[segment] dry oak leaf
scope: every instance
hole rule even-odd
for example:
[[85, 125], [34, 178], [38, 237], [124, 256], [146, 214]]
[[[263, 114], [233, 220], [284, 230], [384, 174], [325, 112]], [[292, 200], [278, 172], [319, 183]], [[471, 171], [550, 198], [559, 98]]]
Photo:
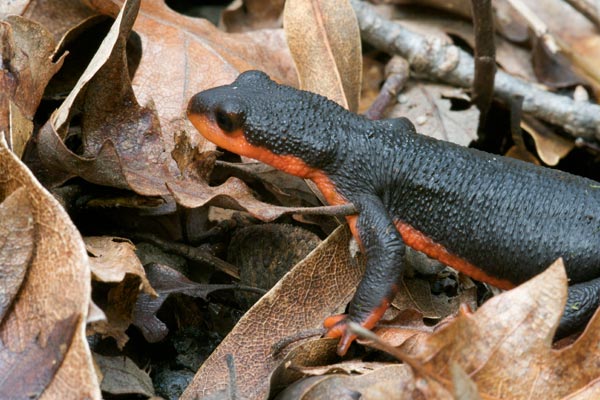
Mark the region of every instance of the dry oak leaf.
[[234, 0], [222, 13], [220, 23], [224, 27], [227, 32], [243, 32], [252, 31], [260, 29], [280, 28], [282, 24], [282, 17], [285, 0]]
[[122, 356], [109, 357], [94, 353], [94, 359], [98, 365], [103, 376], [101, 384], [101, 388], [104, 393], [108, 393], [112, 395], [128, 395], [132, 396], [137, 395], [145, 396], [147, 398], [154, 396], [154, 388], [148, 372], [141, 370], [129, 357]]
[[104, 237], [89, 237], [83, 238], [90, 258], [90, 268], [95, 281], [115, 283], [108, 292], [108, 297], [106, 303], [101, 305], [107, 318], [90, 324], [93, 332], [112, 337], [116, 340], [119, 348], [123, 348], [129, 339], [125, 332], [133, 321], [134, 308], [140, 292], [156, 297], [157, 295], [147, 278], [143, 267], [135, 252], [135, 247], [129, 240], [106, 236]]
[[562, 260], [558, 260], [543, 273], [514, 289], [489, 300], [474, 314], [463, 312], [453, 321], [429, 336], [423, 337], [415, 336], [404, 343], [399, 349], [412, 355], [422, 366], [422, 372], [450, 389], [452, 380], [451, 365], [456, 362], [478, 387], [479, 393], [483, 399], [496, 399], [500, 398], [521, 399], [541, 398], [545, 399], [580, 398], [584, 398], [595, 391], [600, 373], [598, 345], [600, 341], [600, 313], [596, 312], [585, 331], [575, 343], [560, 350], [552, 350], [552, 339], [566, 300], [567, 279]]
[[284, 14], [284, 27], [289, 47], [299, 74], [300, 88], [321, 94], [350, 110], [356, 112], [359, 104], [362, 74], [362, 61], [360, 32], [354, 11], [347, 0], [318, 1], [314, 0], [288, 0], [285, 5]]
[[[184, 16], [169, 8], [163, 0], [142, 2], [138, 17], [133, 28], [141, 38], [143, 46], [142, 58], [133, 80], [135, 95], [142, 105], [151, 101], [155, 102], [167, 150], [172, 151], [174, 134], [185, 131], [192, 136], [191, 142], [202, 151], [215, 149], [214, 145], [199, 135], [185, 116], [185, 109], [190, 98], [197, 92], [216, 86], [231, 83], [240, 72], [252, 69], [263, 70], [280, 83], [296, 85], [295, 70], [281, 30], [261, 30], [247, 33], [231, 34], [219, 30], [207, 20]], [[88, 0], [92, 7], [103, 14], [116, 15], [122, 0]]]
[[12, 13], [23, 15], [22, 16], [37, 22], [46, 28], [53, 36], [56, 41], [60, 41], [69, 30], [77, 25], [82, 21], [97, 14], [86, 5], [84, 0], [25, 0], [21, 2], [28, 3], [19, 9], [15, 8]]
[[456, 101], [468, 104], [469, 100], [461, 90], [446, 85], [427, 82], [423, 83], [410, 80], [398, 103], [391, 112], [390, 118], [403, 117], [409, 118], [415, 125], [417, 132], [434, 138], [459, 144], [465, 146], [477, 138], [477, 128], [479, 113], [476, 107], [470, 106], [465, 109], [454, 110], [451, 102]]
[[238, 323], [203, 365], [183, 394], [181, 399], [193, 399], [216, 394], [224, 390], [229, 390], [228, 385], [230, 381], [226, 358], [231, 354], [237, 376], [236, 383], [236, 391], [245, 399], [264, 399], [269, 389], [268, 377], [291, 349], [287, 348], [277, 354], [272, 354], [272, 345], [303, 330], [319, 328], [327, 316], [343, 311], [361, 277], [364, 270], [364, 258], [355, 259], [351, 256], [348, 245], [350, 238], [348, 227], [340, 227], [287, 274], [240, 319]]
[[[1, 348], [0, 367], [3, 385], [12, 382], [29, 382], [23, 386], [7, 387], [0, 388], [0, 393], [9, 393], [15, 397], [26, 397], [34, 395], [43, 399], [66, 398], [100, 398], [98, 383], [85, 335], [85, 322], [90, 301], [91, 281], [87, 255], [80, 235], [61, 206], [37, 181], [31, 173], [8, 148], [5, 139], [0, 134], [0, 197], [3, 201], [0, 207], [0, 213], [7, 217], [12, 212], [13, 216], [2, 220], [2, 241], [0, 260], [10, 260], [7, 272], [14, 276], [3, 276], [1, 281], [3, 307], [9, 302], [9, 309], [5, 308], [0, 331]], [[22, 243], [14, 243], [15, 238], [21, 237]], [[16, 362], [20, 368], [11, 368]], [[18, 284], [18, 296], [15, 290]]]
[[[248, 210], [252, 214], [264, 220], [271, 220], [288, 211], [285, 207], [272, 206], [256, 200], [249, 188], [240, 180], [233, 177], [218, 187], [210, 187], [207, 182], [216, 154], [211, 151], [201, 152], [189, 142], [189, 136], [182, 134], [176, 135], [176, 148], [169, 154], [158, 115], [152, 103], [145, 107], [139, 105], [132, 89], [126, 62], [126, 39], [135, 20], [140, 3], [139, 0], [129, 0], [125, 5], [100, 47], [73, 90], [36, 136], [37, 154], [40, 161], [31, 165], [42, 165], [35, 170], [47, 186], [58, 186], [71, 177], [78, 176], [97, 184], [132, 190], [139, 194], [149, 196], [174, 196], [179, 203], [190, 208], [202, 206], [208, 202], [225, 207]], [[67, 134], [67, 127], [74, 109], [82, 109], [81, 130], [82, 154], [77, 154], [70, 150], [63, 141]]]
[[110, 282], [117, 283], [124, 280], [126, 274], [130, 274], [138, 276], [141, 280], [142, 284], [141, 290], [145, 293], [152, 295], [156, 295], [156, 293], [150, 284], [147, 278], [142, 264], [135, 252], [135, 246], [127, 239], [105, 236], [100, 237], [85, 237], [84, 240], [87, 251], [90, 257], [90, 263], [91, 271], [95, 280], [103, 282]]
[[45, 28], [36, 22], [14, 15], [0, 21], [0, 53], [2, 61], [0, 65], [0, 132], [4, 132], [9, 146], [18, 156], [22, 156], [25, 146], [33, 130], [33, 117], [41, 100], [46, 86], [51, 77], [59, 70], [63, 63], [64, 55], [54, 62], [52, 58], [56, 44], [53, 38]]

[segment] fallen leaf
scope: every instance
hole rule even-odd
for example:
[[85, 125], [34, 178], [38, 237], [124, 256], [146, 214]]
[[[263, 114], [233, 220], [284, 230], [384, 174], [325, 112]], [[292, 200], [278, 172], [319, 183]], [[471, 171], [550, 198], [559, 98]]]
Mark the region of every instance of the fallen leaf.
[[104, 317], [90, 324], [88, 328], [88, 335], [95, 334], [100, 334], [103, 338], [108, 337], [114, 338], [119, 349], [122, 350], [129, 340], [126, 331], [132, 323], [134, 319], [134, 309], [140, 294], [141, 280], [139, 276], [127, 273], [121, 281], [109, 289], [105, 300], [98, 299], [98, 303], [103, 312]]
[[210, 395], [226, 389], [229, 383], [229, 373], [226, 362], [226, 355], [232, 355], [237, 377], [236, 383], [238, 393], [243, 393], [246, 399], [262, 399], [268, 393], [268, 377], [290, 349], [286, 349], [273, 356], [271, 346], [278, 341], [303, 330], [321, 327], [323, 319], [344, 309], [361, 277], [364, 266], [363, 259], [357, 260], [351, 257], [348, 247], [350, 236], [347, 227], [340, 227], [334, 233], [287, 274], [241, 318], [239, 322], [199, 370], [181, 398], [191, 399]]
[[131, 395], [129, 396], [140, 395], [150, 397], [154, 396], [154, 390], [151, 378], [148, 373], [140, 369], [130, 358], [123, 356], [108, 357], [98, 354], [94, 354], [94, 360], [98, 365], [103, 376], [101, 387], [102, 392], [114, 395]]
[[[459, 144], [467, 147], [470, 142], [477, 139], [477, 128], [479, 113], [476, 107], [472, 107], [462, 91], [442, 84], [417, 82], [412, 80], [408, 82], [407, 87], [401, 96], [399, 102], [391, 111], [390, 118], [401, 117], [409, 118], [415, 125], [417, 132], [434, 138]], [[454, 110], [454, 102], [462, 105]]]
[[[0, 357], [2, 361], [0, 365], [0, 372], [2, 379], [0, 386], [0, 397], [4, 399], [33, 398], [41, 397], [63, 363], [67, 352], [72, 342], [77, 326], [80, 322], [75, 314], [61, 321], [57, 321], [42, 344], [33, 337], [33, 342], [23, 343], [24, 349], [20, 351], [13, 351], [0, 342]], [[53, 398], [47, 395], [46, 398]]]
[[262, 29], [268, 29], [281, 28], [282, 22], [282, 16], [285, 0], [235, 0], [221, 13], [221, 23], [227, 32], [244, 32]]
[[457, 363], [477, 386], [483, 398], [497, 398], [528, 399], [532, 398], [559, 399], [587, 389], [600, 375], [597, 352], [592, 350], [599, 339], [600, 312], [595, 314], [582, 336], [572, 345], [560, 350], [552, 350], [552, 339], [566, 300], [567, 279], [563, 264], [559, 259], [543, 273], [516, 288], [490, 299], [475, 313], [462, 313], [456, 319], [422, 340], [416, 335], [399, 348], [410, 354], [421, 363], [425, 371], [448, 387], [452, 387], [450, 365]]
[[303, 179], [289, 175], [275, 168], [263, 163], [254, 161], [239, 163], [231, 163], [218, 160], [216, 165], [219, 173], [225, 173], [234, 174], [245, 182], [260, 181], [270, 193], [274, 195], [280, 204], [288, 207], [313, 206], [320, 206], [321, 204], [314, 194]]
[[315, 1], [287, 0], [284, 11], [284, 24], [288, 45], [293, 56], [299, 76], [300, 88], [323, 95], [352, 111], [356, 112], [359, 104], [362, 73], [361, 40], [357, 20], [352, 8], [347, 0]]
[[566, 2], [558, 0], [546, 0], [539, 2], [527, 2], [526, 6], [533, 15], [544, 24], [550, 34], [557, 39], [561, 52], [571, 63], [576, 73], [581, 74], [588, 79], [598, 93], [600, 89], [600, 71], [597, 61], [600, 57], [600, 35], [595, 25]]
[[[216, 157], [212, 151], [201, 153], [199, 147], [192, 146], [188, 135], [177, 135], [177, 146], [174, 153], [167, 152], [167, 145], [157, 113], [152, 104], [147, 107], [140, 106], [135, 99], [125, 62], [126, 38], [135, 19], [139, 0], [133, 0], [127, 3], [91, 62], [73, 90], [40, 131], [36, 139], [38, 156], [42, 163], [31, 163], [47, 185], [54, 187], [75, 176], [100, 185], [129, 189], [146, 196], [174, 196], [179, 203], [187, 207], [196, 208], [208, 203], [245, 210], [264, 220], [271, 220], [289, 211], [286, 207], [276, 207], [257, 201], [243, 182], [233, 178], [216, 187], [209, 186], [206, 180]], [[76, 107], [82, 103], [83, 111], [81, 133], [82, 149], [80, 154], [73, 153], [64, 142], [70, 118]]]
[[[90, 298], [90, 273], [88, 260], [82, 239], [62, 207], [36, 180], [26, 167], [16, 158], [0, 134], [0, 197], [3, 201], [2, 213], [15, 212], [21, 212], [22, 241], [31, 240], [20, 244], [21, 250], [10, 245], [0, 248], [1, 252], [8, 251], [18, 265], [13, 265], [14, 276], [2, 278], [3, 304], [10, 303], [9, 308], [4, 310], [4, 316], [0, 330], [0, 335], [5, 354], [12, 354], [0, 362], [0, 369], [9, 368], [11, 357], [17, 357], [19, 369], [24, 374], [35, 373], [40, 379], [34, 378], [37, 393], [42, 399], [59, 398], [100, 398], [98, 384], [85, 335], [85, 324]], [[29, 380], [31, 375], [16, 376], [10, 379]], [[26, 194], [28, 199], [16, 205], [15, 200]], [[19, 285], [18, 296], [14, 297], [15, 287]], [[10, 219], [17, 223], [20, 219], [16, 215]], [[9, 255], [3, 254], [0, 259], [6, 259]], [[3, 385], [15, 381], [4, 380]], [[44, 357], [48, 362], [39, 364]], [[21, 394], [15, 397], [26, 397], [25, 393]], [[19, 225], [14, 224], [11, 228], [16, 229]], [[18, 272], [22, 268], [26, 272]]]
[[0, 275], [2, 279], [2, 289], [0, 293], [0, 322], [3, 320], [16, 295], [20, 289], [35, 248], [35, 230], [32, 217], [32, 205], [25, 187], [20, 187], [9, 194], [3, 193], [4, 199], [0, 205], [0, 238], [3, 238], [0, 248]]
[[12, 15], [0, 22], [0, 52], [3, 60], [0, 66], [0, 132], [4, 132], [9, 147], [21, 158], [33, 129], [33, 117], [41, 100], [46, 86], [51, 77], [59, 70], [64, 60], [64, 56], [53, 62], [53, 55], [56, 43], [50, 34], [42, 25], [24, 18]]
[[67, 31], [84, 20], [92, 16], [97, 14], [86, 5], [86, 1], [78, 0], [27, 0], [27, 5], [22, 14], [26, 18], [36, 21], [50, 31], [56, 41], [59, 41]]
[[[167, 151], [174, 149], [174, 135], [184, 130], [191, 138], [190, 142], [201, 151], [214, 150], [214, 145], [199, 135], [185, 116], [186, 103], [197, 92], [216, 86], [231, 83], [241, 71], [253, 69], [263, 70], [280, 83], [295, 85], [296, 79], [293, 65], [281, 30], [261, 30], [252, 32], [231, 34], [221, 31], [205, 19], [187, 17], [176, 12], [167, 6], [163, 0], [142, 3], [139, 14], [134, 26], [144, 45], [140, 63], [132, 82], [136, 97], [141, 104], [155, 103]], [[100, 13], [117, 16], [119, 6], [124, 2], [115, 0], [89, 0], [90, 4]], [[157, 55], [169, 62], [157, 62]]]
[[531, 53], [532, 62], [537, 80], [541, 83], [552, 88], [557, 89], [568, 87], [573, 87], [577, 85], [586, 84], [585, 80], [578, 76], [572, 69], [570, 61], [561, 52], [553, 53], [548, 47], [544, 41], [536, 38]]
[[25, 9], [27, 5], [31, 0], [16, 0], [0, 5], [0, 19], [4, 19], [7, 15], [18, 15], [22, 13]]
[[320, 377], [313, 377], [296, 382], [281, 393], [278, 398], [285, 399], [330, 399], [334, 398], [351, 399], [418, 399], [449, 400], [455, 398], [447, 390], [433, 382], [416, 381], [418, 379], [407, 365], [387, 365], [364, 374], [348, 376], [333, 374]]
[[90, 263], [91, 271], [95, 280], [103, 282], [110, 282], [117, 283], [124, 280], [126, 274], [131, 274], [139, 277], [142, 283], [142, 291], [151, 295], [156, 295], [156, 293], [150, 284], [146, 277], [144, 269], [135, 252], [135, 246], [129, 240], [120, 238], [105, 236], [100, 237], [85, 237], [84, 240], [87, 251], [90, 257]]
[[531, 135], [534, 140], [538, 156], [547, 165], [552, 166], [556, 166], [562, 158], [563, 158], [575, 147], [575, 143], [571, 140], [568, 140], [558, 135], [541, 122], [532, 118], [525, 117], [521, 124], [522, 129]]

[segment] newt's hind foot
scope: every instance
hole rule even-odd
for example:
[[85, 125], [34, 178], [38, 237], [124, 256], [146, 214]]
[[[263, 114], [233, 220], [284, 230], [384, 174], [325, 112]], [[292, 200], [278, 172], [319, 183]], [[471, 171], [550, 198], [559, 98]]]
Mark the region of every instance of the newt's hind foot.
[[357, 338], [357, 336], [349, 332], [348, 327], [349, 320], [347, 314], [341, 314], [326, 318], [324, 322], [324, 327], [328, 330], [325, 336], [329, 338], [340, 338], [337, 349], [337, 355], [343, 356], [347, 353], [348, 349], [353, 341]]
[[[329, 330], [324, 336], [331, 338], [340, 338], [337, 350], [338, 355], [344, 356], [351, 344], [357, 337], [356, 335], [349, 332], [348, 323], [351, 321], [359, 323], [362, 327], [369, 330], [373, 329], [389, 307], [390, 301], [386, 296], [381, 302], [379, 306], [373, 309], [365, 315], [364, 313], [360, 318], [360, 313], [352, 314], [352, 307], [349, 314], [342, 314], [329, 317], [324, 321], [324, 327]], [[353, 315], [359, 314], [358, 318]], [[393, 298], [392, 294], [389, 298]]]

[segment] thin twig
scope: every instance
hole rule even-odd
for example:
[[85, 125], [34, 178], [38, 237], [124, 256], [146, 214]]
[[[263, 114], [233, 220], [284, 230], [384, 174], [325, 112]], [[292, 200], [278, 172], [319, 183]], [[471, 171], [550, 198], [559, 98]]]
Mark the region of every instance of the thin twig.
[[475, 63], [472, 99], [480, 112], [478, 128], [478, 136], [480, 141], [486, 142], [485, 125], [487, 119], [487, 115], [493, 99], [494, 87], [494, 78], [496, 71], [494, 32], [493, 16], [492, 9], [491, 0], [472, 0], [472, 9], [475, 38]]
[[201, 247], [196, 247], [181, 243], [178, 243], [164, 240], [153, 234], [141, 232], [123, 232], [119, 235], [137, 241], [145, 241], [159, 247], [165, 251], [175, 253], [193, 261], [205, 263], [213, 266], [234, 278], [239, 279], [239, 269], [235, 266], [215, 256], [205, 249]]
[[[433, 79], [437, 79], [456, 86], [468, 88], [472, 86], [474, 65], [473, 58], [456, 46], [444, 44], [439, 39], [426, 38], [380, 16], [371, 5], [358, 0], [350, 0], [357, 16], [363, 39], [379, 49], [387, 52], [405, 57], [416, 71], [426, 74]], [[520, 95], [524, 98], [523, 111], [541, 119], [562, 127], [574, 136], [592, 140], [600, 140], [600, 106], [595, 104], [575, 102], [571, 98], [546, 91], [537, 86], [498, 70], [495, 79], [495, 95], [508, 103], [511, 96]]]
[[381, 88], [380, 92], [364, 115], [369, 119], [376, 120], [383, 118], [384, 112], [390, 105], [395, 103], [396, 96], [404, 87], [409, 77], [409, 71], [410, 67], [407, 61], [401, 57], [393, 56], [386, 66], [385, 71], [385, 81]]
[[585, 16], [600, 29], [600, 3], [596, 0], [566, 0], [572, 7], [576, 9]]

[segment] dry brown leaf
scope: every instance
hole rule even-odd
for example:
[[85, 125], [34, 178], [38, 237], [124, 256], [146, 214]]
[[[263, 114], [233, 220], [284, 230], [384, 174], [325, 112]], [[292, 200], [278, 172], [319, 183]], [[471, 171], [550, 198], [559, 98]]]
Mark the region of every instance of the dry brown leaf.
[[568, 140], [556, 134], [542, 123], [534, 119], [525, 117], [521, 124], [522, 128], [533, 137], [538, 155], [545, 164], [550, 166], [554, 166], [573, 149], [575, 145], [572, 140]]
[[280, 28], [282, 24], [282, 16], [285, 0], [235, 0], [224, 10], [221, 16], [221, 22], [227, 32], [243, 32], [261, 29], [267, 29]]
[[449, 400], [454, 398], [451, 393], [434, 381], [423, 379], [418, 379], [408, 365], [387, 365], [365, 374], [348, 376], [334, 374], [321, 377], [313, 377], [296, 382], [281, 393], [279, 399], [298, 399], [309, 400], [342, 398], [343, 399], [364, 399], [368, 400], [385, 399], [412, 399]]
[[[469, 101], [461, 90], [440, 84], [416, 82], [411, 80], [407, 83], [407, 88], [401, 96], [398, 104], [393, 108], [390, 117], [407, 117], [413, 122], [418, 132], [425, 135], [466, 146], [472, 141], [477, 139], [477, 128], [479, 113], [476, 107], [470, 106]], [[453, 101], [465, 105], [469, 108], [453, 110]]]
[[474, 314], [463, 313], [451, 323], [426, 338], [413, 337], [400, 347], [403, 351], [408, 352], [421, 362], [425, 371], [451, 388], [451, 365], [456, 362], [477, 385], [483, 398], [527, 399], [532, 398], [558, 399], [586, 389], [600, 377], [600, 369], [598, 362], [597, 344], [600, 339], [600, 313], [596, 313], [583, 335], [572, 345], [560, 350], [552, 350], [552, 339], [566, 300], [567, 279], [563, 264], [560, 259], [541, 274], [520, 286], [491, 299]]
[[217, 165], [220, 171], [230, 173], [234, 173], [246, 182], [255, 180], [260, 181], [271, 194], [273, 194], [282, 205], [294, 207], [299, 207], [305, 205], [318, 206], [322, 205], [303, 179], [289, 175], [275, 168], [263, 163], [254, 161], [241, 163], [233, 163], [217, 161]]
[[3, 279], [0, 294], [0, 322], [3, 320], [21, 286], [34, 251], [35, 229], [31, 216], [32, 210], [32, 205], [25, 187], [21, 187], [10, 193], [3, 193], [4, 198], [0, 206], [0, 236], [3, 240], [0, 247], [0, 275]]
[[0, 4], [0, 19], [4, 19], [7, 15], [19, 15], [26, 9], [27, 5], [31, 0], [14, 0], [7, 3]]
[[531, 54], [532, 62], [537, 80], [541, 83], [549, 87], [557, 89], [562, 88], [585, 84], [587, 82], [576, 74], [572, 69], [571, 62], [561, 53], [552, 52], [544, 41], [536, 38], [532, 47]]
[[33, 129], [33, 117], [41, 100], [47, 83], [61, 66], [64, 60], [64, 56], [53, 62], [52, 58], [56, 44], [49, 32], [42, 26], [37, 23], [18, 16], [13, 15], [0, 22], [0, 51], [2, 59], [0, 66], [0, 131], [4, 133], [9, 146], [20, 158]]
[[[9, 362], [18, 360], [19, 368], [2, 374], [4, 384], [18, 380], [31, 383], [24, 393], [10, 393], [17, 397], [26, 397], [32, 393], [41, 393], [42, 399], [65, 398], [100, 398], [98, 384], [85, 336], [85, 322], [90, 300], [90, 271], [84, 245], [78, 232], [58, 202], [38, 183], [30, 172], [8, 149], [6, 142], [0, 136], [0, 199], [10, 201], [2, 207], [11, 206], [12, 211], [23, 213], [29, 221], [20, 221], [24, 230], [22, 240], [33, 240], [32, 243], [21, 243], [22, 250], [3, 246], [0, 251], [17, 250], [15, 261], [21, 264], [17, 267], [26, 269], [25, 278], [17, 278], [23, 274], [17, 272], [12, 282], [2, 282], [1, 287], [10, 290], [1, 296], [11, 302], [9, 310], [5, 312], [0, 331], [4, 355], [0, 367], [5, 370]], [[17, 207], [13, 202], [22, 193], [27, 194], [27, 200]], [[14, 286], [20, 284], [19, 295], [14, 299]], [[17, 228], [16, 224], [10, 228]]]
[[[198, 144], [201, 151], [214, 149], [214, 145], [199, 135], [184, 115], [189, 100], [195, 93], [208, 88], [232, 82], [240, 72], [251, 69], [263, 70], [280, 83], [295, 85], [296, 79], [290, 55], [285, 43], [282, 30], [263, 30], [247, 33], [229, 34], [219, 30], [207, 20], [187, 17], [172, 10], [162, 0], [142, 2], [139, 14], [133, 29], [141, 38], [144, 45], [142, 58], [133, 80], [135, 95], [141, 105], [155, 102], [167, 152], [174, 148], [174, 135], [185, 130], [194, 145]], [[95, 9], [104, 14], [117, 15], [119, 7], [123, 2], [116, 0], [88, 0]]]
[[141, 290], [146, 293], [152, 295], [157, 295], [147, 279], [142, 265], [135, 252], [135, 246], [129, 240], [115, 237], [104, 236], [102, 237], [88, 237], [84, 238], [87, 251], [90, 256], [90, 263], [91, 271], [95, 280], [103, 282], [110, 282], [117, 283], [123, 281], [126, 274], [130, 274], [138, 276], [141, 280], [142, 284]]
[[361, 277], [364, 266], [364, 262], [351, 257], [348, 247], [350, 236], [347, 227], [340, 227], [291, 271], [268, 293], [248, 311], [200, 369], [184, 393], [181, 399], [191, 399], [210, 395], [226, 389], [229, 381], [229, 374], [225, 359], [228, 354], [232, 355], [237, 376], [237, 390], [248, 399], [262, 399], [268, 391], [268, 377], [290, 349], [286, 349], [277, 355], [272, 354], [271, 346], [280, 340], [304, 330], [320, 327], [324, 318], [344, 309]]
[[[594, 24], [564, 1], [556, 0], [545, 0], [534, 2], [526, 2], [527, 7], [533, 16], [544, 24], [550, 34], [556, 38], [563, 55], [569, 59], [574, 67], [574, 72], [579, 73], [586, 77], [594, 87], [596, 91], [600, 90], [600, 68], [598, 62], [600, 58], [600, 34]], [[529, 21], [535, 27], [535, 21]]]
[[289, 48], [292, 53], [299, 76], [300, 88], [321, 94], [350, 110], [356, 112], [359, 104], [362, 73], [361, 40], [357, 20], [352, 8], [347, 0], [337, 0], [323, 1], [287, 0], [284, 12], [284, 27]]
[[91, 324], [88, 333], [97, 333], [105, 337], [113, 337], [121, 350], [130, 338], [125, 332], [132, 323], [135, 305], [141, 291], [151, 296], [158, 296], [147, 279], [143, 267], [135, 252], [135, 247], [129, 240], [111, 237], [88, 237], [84, 239], [87, 251], [90, 256], [90, 265], [93, 278], [97, 281], [108, 283], [116, 283], [108, 292], [106, 303], [102, 305], [105, 317]]
[[458, 364], [454, 363], [451, 366], [452, 383], [454, 398], [464, 400], [482, 400], [478, 393], [477, 387], [475, 384], [465, 372]]
[[82, 21], [96, 14], [98, 14], [85, 5], [85, 0], [27, 0], [27, 7], [22, 11], [24, 17], [38, 22], [51, 32], [57, 42], [59, 41], [67, 31]]
[[94, 359], [98, 365], [103, 376], [101, 384], [101, 388], [104, 393], [108, 393], [112, 395], [131, 395], [129, 396], [140, 395], [150, 397], [154, 396], [154, 390], [151, 378], [148, 373], [140, 369], [130, 358], [122, 356], [110, 357], [98, 354], [94, 354]]
[[[71, 93], [40, 131], [37, 140], [37, 153], [40, 161], [30, 163], [37, 166], [36, 171], [48, 186], [58, 186], [71, 177], [78, 176], [97, 184], [129, 189], [146, 196], [168, 196], [172, 193], [180, 204], [192, 208], [201, 206], [207, 203], [246, 210], [263, 220], [271, 220], [290, 210], [284, 207], [275, 207], [256, 200], [247, 186], [240, 180], [233, 178], [216, 187], [209, 186], [207, 180], [216, 156], [214, 152], [199, 153], [199, 148], [191, 145], [189, 136], [183, 134], [177, 135], [177, 145], [172, 153], [167, 152], [167, 143], [156, 112], [151, 104], [147, 107], [138, 105], [132, 90], [125, 59], [125, 39], [134, 21], [139, 1], [130, 1], [119, 16], [88, 67]], [[74, 153], [63, 142], [73, 110], [83, 108], [81, 135], [82, 147], [81, 154]]]
[[109, 289], [105, 302], [100, 303], [102, 307], [103, 317], [90, 323], [88, 330], [88, 335], [95, 333], [102, 335], [102, 337], [111, 337], [115, 339], [118, 347], [122, 350], [130, 337], [125, 333], [134, 320], [134, 310], [137, 303], [136, 302], [140, 294], [140, 289], [143, 285], [140, 276], [128, 273], [126, 273], [121, 281]]

